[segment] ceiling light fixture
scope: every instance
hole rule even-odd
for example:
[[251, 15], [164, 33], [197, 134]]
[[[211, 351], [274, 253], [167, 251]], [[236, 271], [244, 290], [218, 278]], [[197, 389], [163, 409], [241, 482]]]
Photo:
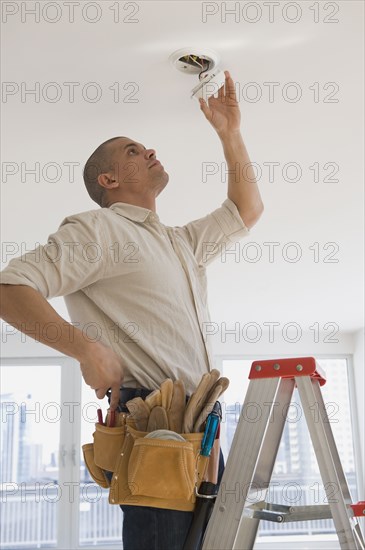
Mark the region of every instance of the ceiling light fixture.
[[225, 76], [224, 72], [218, 68], [219, 55], [212, 50], [201, 48], [190, 48], [186, 47], [178, 50], [172, 53], [169, 58], [172, 65], [179, 71], [192, 75], [197, 74], [200, 82], [195, 86], [191, 92], [191, 98], [202, 98], [206, 101], [212, 95], [216, 94], [225, 81]]

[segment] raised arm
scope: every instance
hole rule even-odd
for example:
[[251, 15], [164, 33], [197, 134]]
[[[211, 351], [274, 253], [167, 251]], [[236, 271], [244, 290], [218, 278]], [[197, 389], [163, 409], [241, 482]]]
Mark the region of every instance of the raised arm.
[[236, 96], [234, 83], [228, 71], [225, 71], [226, 78], [225, 85], [220, 88], [217, 99], [213, 95], [208, 100], [208, 104], [200, 98], [201, 109], [207, 119], [216, 131], [222, 143], [229, 173], [228, 182], [228, 198], [234, 202], [246, 227], [250, 229], [259, 219], [263, 211], [263, 204], [249, 157], [240, 130], [241, 116]]

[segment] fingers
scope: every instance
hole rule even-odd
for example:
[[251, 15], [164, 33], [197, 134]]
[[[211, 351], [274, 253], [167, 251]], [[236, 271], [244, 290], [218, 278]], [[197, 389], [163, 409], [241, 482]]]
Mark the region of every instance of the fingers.
[[[112, 411], [116, 410], [118, 408], [120, 395], [120, 386], [119, 384], [111, 387], [110, 409]], [[105, 396], [106, 392], [105, 390], [103, 397]]]
[[226, 97], [228, 97], [236, 101], [236, 92], [234, 82], [230, 75], [229, 71], [224, 71], [226, 78], [225, 83], [225, 87]]
[[233, 80], [230, 75], [229, 71], [224, 71], [225, 77], [225, 84], [219, 89], [217, 98], [223, 102], [228, 98], [235, 100], [236, 100], [235, 89], [234, 81]]
[[[223, 101], [224, 101], [225, 97], [225, 86], [223, 85], [219, 88], [218, 92], [217, 99]], [[227, 82], [227, 79], [226, 80]]]
[[[109, 389], [111, 390], [110, 401], [110, 409], [113, 411], [117, 409], [119, 404], [119, 391], [123, 381], [124, 375], [124, 367], [121, 358], [110, 348], [99, 342], [99, 345], [95, 348], [95, 353], [88, 356], [85, 361], [80, 363], [82, 375], [87, 385], [94, 389], [98, 399], [103, 399], [106, 395]], [[102, 349], [98, 348], [102, 345]]]
[[110, 404], [110, 409], [115, 411], [118, 407], [119, 403], [119, 385], [116, 387], [109, 388], [107, 389], [103, 388], [95, 389], [95, 393], [97, 398], [101, 400], [102, 399], [106, 396], [109, 389], [111, 389]]
[[229, 99], [237, 103], [235, 85], [233, 80], [230, 75], [229, 71], [224, 71], [225, 77], [225, 82], [219, 89], [216, 93], [208, 98], [208, 102], [203, 99], [204, 98], [199, 98], [200, 107], [203, 112], [208, 120], [210, 121], [212, 117], [212, 112], [209, 105], [211, 100], [213, 102], [217, 100], [224, 103]]
[[203, 98], [199, 98], [200, 107], [207, 119], [210, 120], [211, 116], [211, 112], [207, 104]]
[[104, 389], [98, 388], [100, 389], [95, 389], [96, 396], [98, 399], [102, 399], [104, 398], [106, 394], [106, 390]]

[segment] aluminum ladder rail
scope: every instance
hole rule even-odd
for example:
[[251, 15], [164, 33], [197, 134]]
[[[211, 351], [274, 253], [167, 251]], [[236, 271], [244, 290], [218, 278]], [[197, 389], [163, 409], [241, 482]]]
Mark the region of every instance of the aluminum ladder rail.
[[[202, 550], [253, 550], [260, 519], [281, 522], [328, 518], [332, 517], [342, 550], [363, 550], [365, 546], [363, 537], [356, 516], [365, 516], [365, 501], [352, 505], [350, 493], [335, 443], [320, 388], [326, 381], [325, 374], [312, 357], [254, 361], [249, 376], [250, 382], [211, 517], [205, 533]], [[268, 489], [295, 385], [297, 387], [329, 505], [289, 507], [262, 502], [256, 502], [258, 489], [265, 497]], [[246, 417], [251, 406], [258, 408], [260, 415], [253, 421]], [[334, 499], [334, 486], [337, 491]]]

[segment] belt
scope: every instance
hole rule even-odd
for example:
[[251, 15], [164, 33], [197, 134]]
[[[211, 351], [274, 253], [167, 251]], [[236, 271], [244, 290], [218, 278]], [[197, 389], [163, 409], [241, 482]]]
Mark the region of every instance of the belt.
[[[121, 387], [120, 390], [119, 405], [117, 409], [120, 412], [128, 412], [128, 409], [126, 407], [126, 403], [130, 400], [136, 397], [140, 397], [144, 400], [153, 390], [145, 388], [135, 388]], [[111, 390], [109, 389], [106, 393], [108, 399], [109, 405], [111, 398]]]

